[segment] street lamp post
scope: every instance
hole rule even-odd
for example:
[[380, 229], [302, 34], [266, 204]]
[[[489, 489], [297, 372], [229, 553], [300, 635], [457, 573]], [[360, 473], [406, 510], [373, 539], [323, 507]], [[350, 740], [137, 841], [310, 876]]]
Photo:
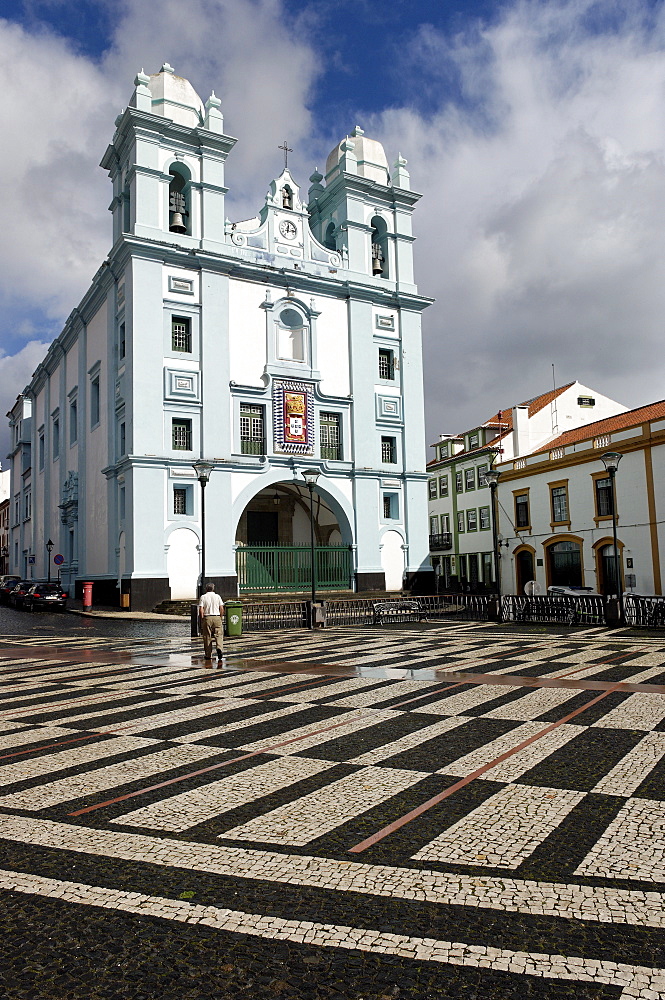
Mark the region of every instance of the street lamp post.
[[302, 474], [309, 490], [310, 498], [310, 544], [311, 566], [311, 593], [310, 616], [310, 628], [314, 629], [314, 607], [316, 600], [316, 560], [313, 503], [313, 494], [314, 488], [320, 475], [320, 470], [314, 468], [304, 469]]
[[201, 576], [197, 596], [200, 597], [204, 591], [205, 585], [205, 565], [206, 543], [205, 516], [205, 488], [209, 480], [211, 472], [213, 468], [213, 464], [199, 459], [193, 466], [201, 488]]
[[490, 488], [491, 494], [492, 529], [495, 579], [500, 609], [501, 593], [500, 552], [500, 546], [498, 534], [497, 488], [499, 479], [501, 474], [498, 470], [491, 468], [485, 472], [484, 477], [486, 482]]
[[52, 582], [51, 581], [51, 553], [54, 547], [54, 542], [49, 538], [45, 545], [48, 554], [47, 559], [48, 583]]
[[600, 457], [609, 476], [611, 487], [612, 521], [615, 576], [615, 582], [619, 604], [619, 620], [622, 624], [624, 620], [624, 608], [623, 593], [617, 537], [617, 514], [616, 491], [616, 474], [622, 455], [617, 452], [607, 452]]

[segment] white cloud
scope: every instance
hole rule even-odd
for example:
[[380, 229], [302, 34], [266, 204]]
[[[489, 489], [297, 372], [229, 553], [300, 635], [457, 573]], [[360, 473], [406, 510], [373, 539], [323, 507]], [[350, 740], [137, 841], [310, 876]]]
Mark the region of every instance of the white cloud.
[[665, 313], [665, 283], [661, 272], [665, 255], [665, 60], [662, 18], [649, 24], [642, 4], [634, 3], [619, 26], [601, 33], [584, 28], [598, 8], [589, 1], [520, 4], [506, 9], [497, 24], [450, 41], [430, 30], [417, 32], [409, 54], [413, 65], [456, 78], [470, 105], [467, 114], [441, 101], [427, 117], [407, 107], [391, 109], [375, 119], [375, 126], [386, 145], [409, 155], [415, 188], [425, 193], [415, 218], [419, 287], [438, 301], [425, 315], [426, 392], [430, 441], [441, 431], [458, 431], [498, 409], [549, 388], [552, 362], [556, 363], [559, 382], [577, 378], [631, 406], [663, 396], [662, 336]]

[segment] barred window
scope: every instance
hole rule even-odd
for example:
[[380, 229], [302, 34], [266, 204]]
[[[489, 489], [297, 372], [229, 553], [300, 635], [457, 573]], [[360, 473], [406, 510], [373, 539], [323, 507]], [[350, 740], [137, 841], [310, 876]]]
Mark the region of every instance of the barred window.
[[176, 515], [187, 515], [187, 487], [175, 487], [173, 493], [174, 502], [173, 505], [173, 513]]
[[390, 464], [396, 464], [396, 442], [394, 437], [381, 437], [381, 458], [383, 463]]
[[320, 440], [321, 458], [329, 460], [341, 460], [342, 456], [341, 439], [341, 419], [340, 414], [327, 412], [320, 412]]
[[241, 454], [262, 455], [266, 453], [265, 432], [264, 406], [242, 403], [240, 409], [240, 432]]
[[379, 349], [378, 355], [379, 365], [379, 378], [385, 380], [394, 380], [394, 374], [395, 368], [393, 351], [386, 349]]
[[172, 350], [178, 352], [191, 353], [192, 345], [190, 322], [189, 318], [177, 317], [172, 317], [171, 325], [172, 339]]
[[172, 448], [175, 450], [191, 450], [192, 445], [191, 438], [191, 420], [187, 419], [174, 418], [172, 421]]

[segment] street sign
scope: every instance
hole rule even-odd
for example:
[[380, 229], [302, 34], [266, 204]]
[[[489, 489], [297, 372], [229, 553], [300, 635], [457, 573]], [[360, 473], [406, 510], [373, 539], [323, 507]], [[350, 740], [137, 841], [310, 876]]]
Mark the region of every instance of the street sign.
[[34, 555], [30, 555], [29, 557], [28, 555], [28, 564], [30, 565], [34, 565], [36, 561], [36, 557]]
[[64, 556], [61, 554], [56, 554], [53, 558], [53, 560], [54, 564], [59, 566], [64, 563]]

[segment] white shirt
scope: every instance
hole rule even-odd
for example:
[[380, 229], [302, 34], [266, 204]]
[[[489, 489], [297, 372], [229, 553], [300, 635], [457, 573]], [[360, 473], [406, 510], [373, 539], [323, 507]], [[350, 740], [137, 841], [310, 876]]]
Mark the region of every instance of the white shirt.
[[210, 591], [205, 593], [200, 597], [199, 606], [203, 616], [220, 616], [224, 603], [217, 593]]

